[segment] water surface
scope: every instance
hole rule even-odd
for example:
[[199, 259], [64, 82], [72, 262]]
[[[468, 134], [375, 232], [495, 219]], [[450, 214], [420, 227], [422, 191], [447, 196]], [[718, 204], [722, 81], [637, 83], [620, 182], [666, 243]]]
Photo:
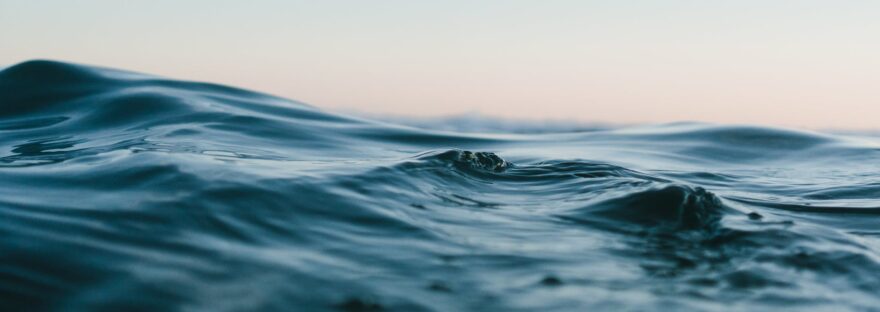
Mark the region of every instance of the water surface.
[[507, 128], [491, 134], [430, 130], [332, 114], [298, 102], [220, 85], [179, 81], [108, 69], [46, 61], [31, 61], [0, 71], [0, 310], [123, 311], [261, 311], [296, 310], [391, 311], [535, 310], [548, 311], [607, 310], [869, 310], [880, 306], [880, 140], [870, 135], [837, 135], [761, 127], [683, 123], [566, 133], [525, 133]]

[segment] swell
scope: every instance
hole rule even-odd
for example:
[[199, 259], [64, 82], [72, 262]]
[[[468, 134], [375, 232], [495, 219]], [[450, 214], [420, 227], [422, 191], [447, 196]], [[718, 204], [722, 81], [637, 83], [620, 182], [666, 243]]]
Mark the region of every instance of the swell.
[[[461, 145], [490, 144], [503, 141], [497, 138], [433, 132], [384, 124], [326, 113], [307, 105], [263, 94], [212, 84], [175, 81], [107, 69], [49, 61], [30, 61], [7, 68], [0, 73], [0, 131], [4, 132], [0, 144], [16, 147], [6, 160], [25, 160], [39, 148], [51, 146], [37, 142], [65, 141], [79, 143], [70, 146], [110, 141], [117, 137], [133, 140], [166, 143], [171, 146], [190, 145], [192, 150], [216, 150], [233, 145], [232, 153], [273, 150], [290, 154], [298, 146], [304, 147], [295, 154], [310, 156], [326, 155], [328, 149], [371, 155], [394, 145], [423, 146], [440, 144]], [[111, 149], [122, 141], [115, 141], [104, 146]], [[261, 156], [277, 158], [279, 152]]]
[[549, 145], [550, 154], [559, 149], [555, 145], [567, 142], [584, 147], [572, 152], [579, 157], [594, 157], [590, 153], [612, 155], [623, 161], [634, 159], [634, 163], [654, 161], [663, 166], [671, 165], [726, 166], [771, 164], [776, 165], [837, 162], [865, 162], [877, 157], [877, 146], [866, 146], [830, 135], [752, 126], [720, 126], [696, 123], [663, 125], [576, 134], [544, 135], [491, 135], [442, 132], [393, 125], [331, 114], [301, 103], [240, 89], [210, 84], [168, 80], [116, 70], [48, 61], [28, 61], [0, 71], [0, 130], [5, 132], [0, 142], [5, 145], [30, 139], [64, 136], [94, 138], [139, 132], [145, 137], [160, 137], [188, 132], [217, 141], [228, 141], [246, 145], [242, 149], [266, 146], [277, 149], [302, 144], [312, 149], [349, 149], [348, 153], [377, 154], [369, 146], [395, 149], [400, 146], [414, 147], [406, 152], [437, 148], [483, 148], [513, 144]]

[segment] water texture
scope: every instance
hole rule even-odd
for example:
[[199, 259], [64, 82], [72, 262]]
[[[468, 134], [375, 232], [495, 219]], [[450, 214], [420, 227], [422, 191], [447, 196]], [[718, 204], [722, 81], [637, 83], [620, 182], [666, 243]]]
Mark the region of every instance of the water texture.
[[880, 142], [870, 135], [836, 135], [772, 128], [683, 123], [566, 133], [469, 133], [423, 129], [331, 114], [295, 101], [218, 85], [178, 81], [121, 71], [48, 61], [30, 61], [0, 71], [0, 310], [119, 311], [272, 311], [295, 310], [387, 311], [780, 310], [871, 310], [880, 307]]

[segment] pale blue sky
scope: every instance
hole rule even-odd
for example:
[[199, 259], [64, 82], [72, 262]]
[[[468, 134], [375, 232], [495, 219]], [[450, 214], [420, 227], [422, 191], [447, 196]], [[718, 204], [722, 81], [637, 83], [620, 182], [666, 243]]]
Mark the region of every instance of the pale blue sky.
[[36, 57], [123, 68], [177, 78], [217, 82], [277, 94], [333, 110], [355, 110], [378, 114], [430, 116], [472, 112], [511, 118], [556, 119], [626, 123], [696, 120], [729, 123], [752, 123], [813, 128], [878, 128], [880, 115], [880, 1], [474, 1], [168, 1], [20, 1], [0, 0], [0, 64], [11, 64]]

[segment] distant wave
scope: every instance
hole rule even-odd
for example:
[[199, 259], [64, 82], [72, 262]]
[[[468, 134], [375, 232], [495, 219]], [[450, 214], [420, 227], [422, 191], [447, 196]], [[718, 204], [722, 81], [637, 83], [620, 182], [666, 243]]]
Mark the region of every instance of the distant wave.
[[461, 121], [397, 124], [328, 113], [303, 103], [226, 86], [173, 80], [110, 69], [48, 61], [30, 61], [0, 70], [0, 310], [291, 310], [397, 311], [532, 310], [870, 310], [880, 306], [880, 183], [880, 141], [870, 135], [818, 133], [768, 127], [682, 123], [608, 129], [565, 129], [503, 123], [462, 127]]
[[570, 120], [546, 120], [540, 121], [520, 119], [505, 119], [474, 113], [470, 113], [440, 117], [417, 117], [393, 116], [358, 112], [350, 112], [356, 116], [363, 116], [369, 119], [388, 122], [394, 124], [433, 130], [470, 133], [544, 134], [549, 133], [582, 132], [604, 130], [619, 127], [608, 124], [579, 122]]

